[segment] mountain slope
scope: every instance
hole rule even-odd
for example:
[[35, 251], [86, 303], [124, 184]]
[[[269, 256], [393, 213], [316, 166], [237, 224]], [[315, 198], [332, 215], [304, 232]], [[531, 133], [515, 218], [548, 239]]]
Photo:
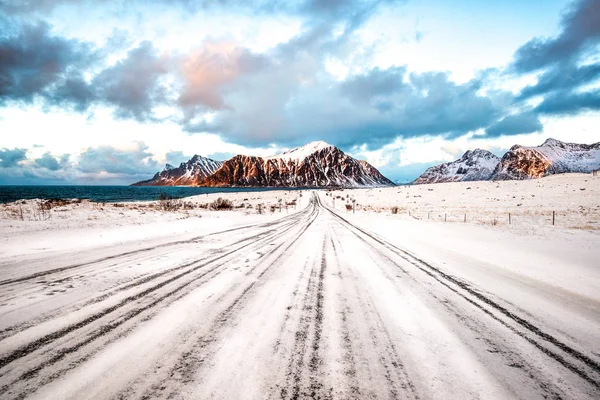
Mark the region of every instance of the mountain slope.
[[583, 144], [567, 143], [552, 139], [548, 139], [541, 146], [533, 147], [524, 147], [517, 145], [513, 146], [502, 158], [490, 179], [503, 180], [538, 178], [552, 174], [576, 172], [588, 173], [600, 167], [600, 142], [591, 145]]
[[412, 183], [416, 184], [467, 181], [488, 180], [492, 175], [500, 160], [497, 156], [486, 150], [478, 149], [472, 151], [468, 150], [460, 159], [450, 162], [431, 167], [427, 170]]
[[267, 157], [261, 157], [238, 155], [227, 161], [213, 174], [202, 180], [199, 184], [203, 186], [252, 186], [283, 187], [350, 187], [392, 185], [393, 183], [365, 161], [359, 161], [347, 155], [337, 148], [324, 142], [320, 141], [310, 143], [306, 145], [281, 154]]
[[179, 167], [174, 167], [170, 164], [166, 164], [165, 168], [156, 174], [152, 179], [135, 183], [131, 186], [183, 186], [196, 185], [201, 180], [214, 173], [224, 163], [196, 155], [186, 162], [181, 163]]

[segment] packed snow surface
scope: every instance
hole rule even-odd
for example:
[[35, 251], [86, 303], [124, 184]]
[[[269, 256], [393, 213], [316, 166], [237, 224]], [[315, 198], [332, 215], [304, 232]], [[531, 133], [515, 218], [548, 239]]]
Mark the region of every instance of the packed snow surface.
[[[600, 399], [600, 254], [597, 206], [600, 178], [578, 175], [548, 177], [535, 181], [449, 183], [430, 186], [324, 191], [237, 193], [191, 197], [187, 209], [171, 212], [161, 211], [147, 203], [100, 206], [87, 202], [68, 204], [51, 210], [49, 219], [39, 220], [32, 202], [0, 205], [0, 398], [5, 399], [110, 399], [114, 398], [225, 399], [394, 399]], [[515, 225], [424, 218], [426, 210], [457, 210], [467, 197], [473, 212], [535, 211], [543, 201], [547, 208], [564, 211], [562, 224], [535, 226], [535, 231], [516, 229]], [[233, 211], [212, 211], [191, 206], [211, 203], [218, 195], [233, 201]], [[581, 217], [570, 212], [582, 206]], [[356, 213], [347, 209], [355, 202]]]

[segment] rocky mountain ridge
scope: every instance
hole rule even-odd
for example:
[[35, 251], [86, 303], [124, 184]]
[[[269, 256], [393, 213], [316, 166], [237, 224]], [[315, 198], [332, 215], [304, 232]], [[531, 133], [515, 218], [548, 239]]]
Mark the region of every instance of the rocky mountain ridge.
[[336, 147], [319, 140], [277, 155], [265, 157], [238, 155], [221, 163], [218, 168], [207, 175], [189, 180], [175, 177], [183, 171], [181, 167], [173, 169], [166, 168], [149, 181], [140, 182], [134, 185], [144, 185], [151, 181], [155, 186], [176, 184], [183, 185], [183, 180], [194, 186], [221, 187], [359, 187], [393, 185], [391, 181], [384, 176], [374, 167], [362, 160], [357, 160], [347, 155]]
[[461, 158], [455, 161], [438, 165], [428, 169], [412, 183], [418, 184], [459, 181], [482, 180], [520, 180], [544, 177], [553, 174], [578, 172], [588, 173], [600, 168], [600, 143], [586, 144], [569, 143], [549, 138], [541, 146], [529, 147], [515, 145], [499, 159], [488, 151], [479, 149], [472, 152], [467, 151]]
[[526, 147], [515, 145], [503, 156], [492, 177], [496, 180], [504, 180], [538, 178], [553, 174], [578, 172], [589, 173], [600, 168], [600, 142], [590, 145], [584, 144], [568, 143], [549, 138], [542, 145], [535, 147]]
[[222, 161], [217, 161], [204, 157], [195, 154], [188, 162], [181, 163], [179, 167], [175, 167], [170, 164], [166, 164], [163, 170], [155, 174], [153, 178], [133, 184], [132, 186], [191, 186], [196, 185], [203, 179], [212, 174], [222, 166]]
[[480, 149], [466, 151], [460, 159], [428, 168], [425, 172], [414, 181], [415, 184], [449, 182], [487, 180], [490, 179], [500, 160], [497, 156], [486, 150]]

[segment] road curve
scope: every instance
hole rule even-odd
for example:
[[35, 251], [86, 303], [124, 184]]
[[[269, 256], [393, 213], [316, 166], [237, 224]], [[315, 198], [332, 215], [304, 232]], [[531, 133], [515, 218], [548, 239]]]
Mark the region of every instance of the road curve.
[[0, 278], [0, 398], [79, 399], [148, 398], [171, 399], [449, 399], [596, 399], [600, 398], [600, 345], [590, 350], [575, 335], [565, 335], [533, 316], [471, 284], [467, 277], [455, 276], [396, 243], [354, 224], [343, 215], [325, 206], [315, 193], [306, 209], [272, 222], [238, 228], [70, 265], [46, 262]]

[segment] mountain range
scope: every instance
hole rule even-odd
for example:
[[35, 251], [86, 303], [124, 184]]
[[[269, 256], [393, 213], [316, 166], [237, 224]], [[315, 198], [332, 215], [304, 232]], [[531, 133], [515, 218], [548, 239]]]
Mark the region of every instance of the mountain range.
[[153, 178], [133, 184], [132, 186], [191, 186], [195, 185], [203, 179], [217, 171], [223, 164], [221, 161], [217, 161], [204, 157], [195, 154], [188, 162], [181, 163], [179, 167], [175, 167], [170, 164], [166, 164], [165, 168], [161, 171], [156, 173]]
[[150, 180], [143, 181], [133, 184], [137, 186], [173, 186], [178, 185], [220, 187], [358, 187], [394, 185], [391, 181], [384, 176], [374, 167], [362, 160], [357, 160], [347, 155], [336, 147], [322, 141], [317, 141], [281, 154], [265, 157], [238, 155], [223, 162], [195, 155], [192, 159], [176, 168], [168, 164]]
[[545, 141], [542, 145], [534, 147], [514, 146], [500, 158], [486, 150], [478, 149], [466, 152], [462, 157], [457, 160], [431, 167], [415, 180], [413, 184], [484, 180], [519, 180], [544, 177], [552, 174], [576, 172], [588, 173], [600, 168], [600, 142], [591, 145], [562, 142], [551, 138]]

